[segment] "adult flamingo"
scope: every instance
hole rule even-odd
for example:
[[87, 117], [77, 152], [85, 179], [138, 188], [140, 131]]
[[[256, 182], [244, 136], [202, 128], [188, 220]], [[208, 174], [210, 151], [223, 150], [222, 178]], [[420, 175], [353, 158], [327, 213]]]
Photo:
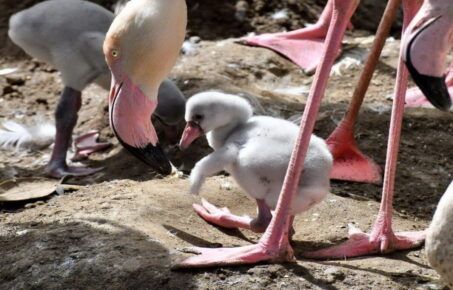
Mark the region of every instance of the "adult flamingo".
[[[321, 64], [317, 69], [307, 103], [302, 117], [298, 140], [294, 148], [281, 194], [272, 220], [266, 231], [257, 244], [235, 248], [195, 248], [191, 250], [200, 254], [180, 262], [177, 267], [201, 267], [221, 265], [244, 264], [250, 264], [262, 261], [270, 261], [277, 262], [294, 260], [293, 252], [288, 240], [289, 226], [289, 212], [290, 204], [299, 180], [312, 131], [323, 94], [324, 94], [330, 69], [340, 47], [341, 41], [349, 21], [358, 4], [358, 0], [333, 0], [333, 8], [332, 19], [329, 27]], [[425, 232], [416, 232], [394, 233], [392, 229], [392, 211], [393, 193], [397, 156], [404, 105], [404, 98], [407, 85], [407, 72], [401, 59], [398, 68], [397, 82], [395, 88], [396, 94], [391, 119], [389, 143], [384, 179], [383, 194], [380, 211], [370, 234], [366, 234], [354, 228], [350, 232], [351, 239], [341, 245], [328, 249], [307, 253], [306, 255], [313, 258], [342, 257], [349, 257], [412, 248], [420, 245], [424, 240]], [[405, 28], [420, 7], [421, 1], [404, 0], [403, 6], [405, 14], [404, 24]], [[421, 10], [422, 13], [430, 10], [435, 3], [427, 1]], [[390, 0], [387, 6], [397, 9], [399, 0]], [[446, 0], [438, 0], [437, 4], [452, 5]], [[408, 33], [421, 28], [413, 25], [408, 29]], [[405, 44], [411, 42], [406, 33], [404, 40]], [[408, 54], [412, 55], [415, 51], [408, 50]], [[420, 32], [418, 36], [426, 33]]]
[[187, 19], [187, 8], [184, 0], [135, 0], [129, 2], [114, 20], [107, 33], [104, 45], [104, 54], [112, 74], [112, 81], [109, 99], [109, 114], [111, 127], [122, 145], [137, 157], [153, 167], [157, 167], [161, 173], [167, 174], [171, 172], [171, 165], [158, 143], [158, 138], [151, 122], [151, 117], [157, 106], [158, 88], [175, 63], [184, 39]]
[[[55, 143], [50, 160], [46, 167], [46, 173], [52, 177], [59, 178], [65, 175], [87, 175], [98, 171], [103, 168], [72, 167], [67, 165], [66, 160], [67, 151], [69, 147], [73, 129], [77, 121], [77, 114], [81, 106], [81, 92], [89, 84], [93, 82], [108, 89], [109, 83], [107, 66], [103, 60], [101, 46], [105, 34], [114, 16], [111, 12], [96, 4], [88, 2], [75, 0], [62, 2], [54, 0], [43, 2], [15, 14], [10, 18], [8, 36], [19, 46], [31, 56], [51, 64], [61, 72], [62, 81], [64, 85], [55, 113], [56, 127]], [[97, 144], [95, 140], [97, 133], [93, 132], [81, 138], [85, 144], [91, 145], [82, 149], [94, 151], [106, 147], [110, 144]], [[48, 21], [51, 16], [53, 21]]]
[[[102, 47], [105, 36], [114, 18], [114, 14], [99, 5], [87, 1], [75, 0], [60, 1], [56, 0], [49, 0], [38, 4], [11, 16], [8, 33], [11, 39], [28, 54], [50, 64], [60, 71], [62, 82], [64, 86], [55, 112], [56, 128], [55, 143], [50, 160], [46, 167], [46, 172], [50, 177], [60, 178], [65, 175], [86, 175], [97, 172], [100, 168], [73, 167], [67, 165], [66, 160], [67, 151], [70, 144], [73, 131], [77, 121], [77, 115], [81, 106], [82, 92], [90, 83], [95, 83], [106, 90], [110, 89], [110, 73], [102, 51]], [[156, 115], [166, 127], [166, 132], [170, 131], [171, 127], [183, 119], [184, 115], [185, 98], [173, 82], [166, 78], [159, 89], [159, 97], [160, 103], [156, 110]], [[96, 143], [98, 134], [96, 130], [75, 139], [76, 158], [82, 158], [93, 152], [108, 147], [110, 143]]]
[[405, 36], [406, 40], [403, 44], [403, 59], [414, 81], [432, 105], [441, 110], [447, 110], [451, 107], [452, 103], [447, 84], [453, 87], [453, 76], [451, 71], [447, 69], [447, 55], [453, 46], [453, 5], [452, 1], [444, 0], [425, 0], [425, 1], [420, 11], [414, 19]]

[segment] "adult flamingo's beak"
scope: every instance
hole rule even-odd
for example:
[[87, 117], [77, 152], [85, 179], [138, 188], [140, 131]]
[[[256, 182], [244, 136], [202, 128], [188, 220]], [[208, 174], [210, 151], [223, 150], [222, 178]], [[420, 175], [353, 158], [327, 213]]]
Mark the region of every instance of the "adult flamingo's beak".
[[[441, 110], [445, 111], [449, 110], [452, 104], [448, 89], [446, 82], [446, 75], [440, 76], [433, 76], [420, 73], [415, 66], [412, 57], [413, 50], [418, 45], [417, 41], [424, 41], [419, 39], [423, 32], [427, 32], [426, 29], [435, 24], [441, 17], [439, 16], [428, 21], [419, 27], [416, 29], [418, 29], [408, 40], [403, 52], [405, 62], [409, 72], [411, 75], [413, 80], [433, 106]], [[439, 49], [436, 53], [440, 55], [431, 55], [430, 58], [438, 60], [446, 60], [445, 52]], [[422, 47], [424, 43], [421, 43], [417, 48]]]
[[181, 138], [179, 146], [181, 150], [185, 150], [191, 143], [199, 137], [203, 135], [204, 133], [201, 127], [196, 123], [192, 121], [188, 121], [186, 125]]
[[123, 146], [136, 157], [163, 174], [171, 174], [171, 165], [159, 144], [156, 132], [151, 121], [151, 116], [155, 110], [157, 105], [157, 100], [152, 100], [147, 97], [138, 86], [136, 86], [127, 76], [120, 81], [116, 81], [113, 76], [109, 100], [109, 117], [111, 126], [115, 135]]

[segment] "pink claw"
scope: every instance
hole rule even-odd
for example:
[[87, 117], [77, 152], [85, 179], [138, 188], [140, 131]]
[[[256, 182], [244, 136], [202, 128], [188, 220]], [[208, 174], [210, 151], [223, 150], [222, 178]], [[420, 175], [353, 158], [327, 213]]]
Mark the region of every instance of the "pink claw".
[[189, 251], [200, 254], [189, 258], [177, 264], [174, 268], [192, 268], [207, 267], [231, 265], [252, 264], [264, 261], [279, 262], [290, 262], [294, 261], [293, 251], [290, 245], [288, 244], [281, 249], [265, 247], [261, 242], [257, 244], [234, 248], [203, 248], [197, 247], [189, 249]]
[[248, 217], [242, 217], [231, 214], [228, 208], [224, 208], [220, 209], [207, 201], [208, 200], [202, 199], [202, 205], [197, 204], [193, 204], [194, 209], [198, 215], [208, 222], [225, 228], [230, 228], [234, 229], [237, 228], [241, 228], [250, 229], [250, 224], [252, 219]]
[[76, 138], [74, 142], [74, 146], [76, 151], [72, 161], [79, 161], [87, 158], [91, 154], [95, 152], [104, 150], [110, 147], [111, 143], [106, 142], [100, 143], [96, 142], [99, 136], [99, 132], [94, 130], [87, 133]]
[[65, 176], [84, 176], [93, 174], [98, 172], [104, 169], [104, 167], [95, 168], [81, 167], [76, 167], [64, 165], [61, 165], [49, 164], [46, 169], [46, 174], [54, 178], [61, 178]]
[[338, 245], [324, 249], [303, 253], [304, 257], [316, 259], [341, 258], [355, 257], [376, 254], [390, 253], [395, 251], [416, 248], [422, 245], [425, 239], [426, 231], [393, 233], [393, 231], [384, 232], [384, 228], [373, 230], [371, 234], [367, 234], [354, 227], [350, 227], [348, 240]]

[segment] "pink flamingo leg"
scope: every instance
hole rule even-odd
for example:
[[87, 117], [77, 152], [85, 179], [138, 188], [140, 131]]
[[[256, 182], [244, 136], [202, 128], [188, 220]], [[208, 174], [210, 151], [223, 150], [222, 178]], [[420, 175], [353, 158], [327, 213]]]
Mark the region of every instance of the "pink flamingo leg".
[[106, 142], [99, 143], [97, 140], [99, 136], [99, 131], [94, 130], [78, 137], [74, 140], [75, 154], [72, 159], [72, 161], [77, 161], [85, 159], [92, 153], [104, 150], [108, 148], [113, 144]]
[[340, 48], [342, 39], [350, 18], [357, 7], [359, 0], [333, 0], [333, 7], [332, 20], [329, 27], [321, 64], [317, 69], [300, 125], [299, 135], [293, 151], [283, 186], [274, 215], [268, 228], [257, 244], [235, 248], [208, 249], [202, 248], [192, 249], [201, 255], [191, 257], [176, 265], [177, 268], [202, 267], [241, 264], [252, 264], [262, 261], [282, 262], [294, 260], [293, 251], [289, 243], [290, 223], [292, 219], [290, 215], [290, 205], [297, 188], [304, 161], [320, 104], [325, 91], [330, 71], [337, 53]]
[[381, 168], [370, 158], [361, 152], [357, 145], [354, 135], [354, 129], [358, 114], [371, 80], [386, 40], [401, 2], [401, 0], [389, 1], [387, 5], [377, 31], [375, 39], [365, 65], [353, 94], [349, 107], [344, 117], [326, 141], [334, 158], [334, 163], [331, 174], [331, 178], [334, 179], [378, 184], [382, 182], [382, 175]]
[[[247, 45], [264, 47], [272, 50], [284, 56], [302, 68], [305, 72], [313, 72], [321, 61], [326, 36], [332, 16], [333, 6], [333, 0], [329, 0], [324, 9], [317, 23], [311, 26], [293, 31], [284, 33], [266, 34], [256, 36], [244, 37], [240, 42]], [[339, 54], [340, 49], [337, 54]]]
[[[395, 90], [396, 97], [393, 102], [387, 153], [387, 157], [384, 178], [383, 190], [381, 204], [379, 212], [370, 234], [363, 233], [358, 228], [350, 228], [349, 235], [349, 240], [337, 246], [312, 252], [304, 253], [304, 256], [312, 258], [339, 258], [360, 256], [378, 253], [386, 253], [398, 250], [408, 249], [420, 246], [424, 241], [426, 235], [425, 231], [417, 232], [406, 232], [394, 233], [392, 226], [392, 209], [395, 175], [404, 107], [404, 98], [407, 86], [408, 78], [408, 72], [400, 56], [400, 61], [398, 66], [397, 79]], [[421, 0], [403, 0], [404, 18], [404, 29], [409, 23], [421, 5]]]

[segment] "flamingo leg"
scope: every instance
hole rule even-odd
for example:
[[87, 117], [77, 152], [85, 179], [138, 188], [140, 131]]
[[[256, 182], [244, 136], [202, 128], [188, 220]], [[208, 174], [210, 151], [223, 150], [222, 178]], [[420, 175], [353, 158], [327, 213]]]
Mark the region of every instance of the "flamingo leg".
[[[426, 235], [426, 231], [414, 232], [405, 232], [395, 233], [392, 228], [392, 206], [393, 200], [395, 176], [399, 145], [402, 121], [404, 110], [404, 99], [407, 87], [408, 77], [408, 72], [400, 56], [400, 61], [398, 66], [397, 77], [395, 92], [396, 97], [393, 102], [388, 143], [386, 163], [384, 176], [382, 197], [381, 204], [378, 215], [369, 235], [356, 228], [350, 228], [349, 235], [349, 240], [339, 245], [325, 249], [304, 253], [304, 256], [312, 258], [340, 258], [360, 256], [378, 253], [387, 253], [399, 250], [415, 248], [421, 245], [424, 241]], [[404, 21], [403, 26], [403, 30], [405, 29], [420, 7], [422, 0], [403, 0]]]
[[[265, 34], [257, 36], [251, 36], [241, 39], [240, 43], [252, 46], [257, 46], [270, 49], [284, 56], [302, 68], [305, 72], [313, 72], [321, 61], [322, 57], [322, 53], [328, 29], [331, 21], [333, 8], [333, 0], [329, 0], [324, 9], [317, 23], [311, 26], [293, 31], [289, 32], [270, 34]], [[340, 52], [340, 49], [337, 53], [337, 56]]]
[[373, 44], [357, 85], [355, 89], [347, 111], [342, 120], [331, 134], [326, 141], [334, 158], [334, 162], [330, 178], [335, 179], [378, 184], [382, 182], [382, 172], [380, 167], [370, 158], [361, 152], [357, 145], [354, 135], [354, 129], [358, 114], [379, 59], [379, 57], [396, 16], [397, 11], [401, 3], [401, 0], [394, 0], [388, 2], [382, 18], [379, 25]]
[[243, 264], [252, 264], [264, 261], [279, 262], [294, 261], [293, 251], [289, 243], [290, 225], [292, 218], [290, 214], [290, 205], [298, 185], [309, 143], [319, 109], [321, 101], [325, 91], [330, 71], [333, 64], [350, 19], [358, 5], [358, 0], [333, 0], [332, 19], [328, 30], [326, 44], [324, 48], [321, 64], [317, 69], [306, 106], [301, 120], [299, 134], [291, 158], [281, 193], [272, 219], [270, 224], [257, 244], [242, 247], [213, 249], [197, 248], [193, 250], [200, 255], [191, 257], [176, 265], [176, 268], [202, 267]]
[[46, 173], [50, 176], [56, 178], [60, 178], [66, 175], [82, 176], [92, 174], [103, 169], [101, 168], [71, 167], [67, 165], [66, 160], [67, 151], [70, 145], [72, 133], [77, 121], [77, 114], [81, 106], [81, 92], [73, 89], [69, 87], [65, 87], [62, 93], [55, 113], [56, 125], [56, 134], [55, 143], [50, 160], [46, 167]]

